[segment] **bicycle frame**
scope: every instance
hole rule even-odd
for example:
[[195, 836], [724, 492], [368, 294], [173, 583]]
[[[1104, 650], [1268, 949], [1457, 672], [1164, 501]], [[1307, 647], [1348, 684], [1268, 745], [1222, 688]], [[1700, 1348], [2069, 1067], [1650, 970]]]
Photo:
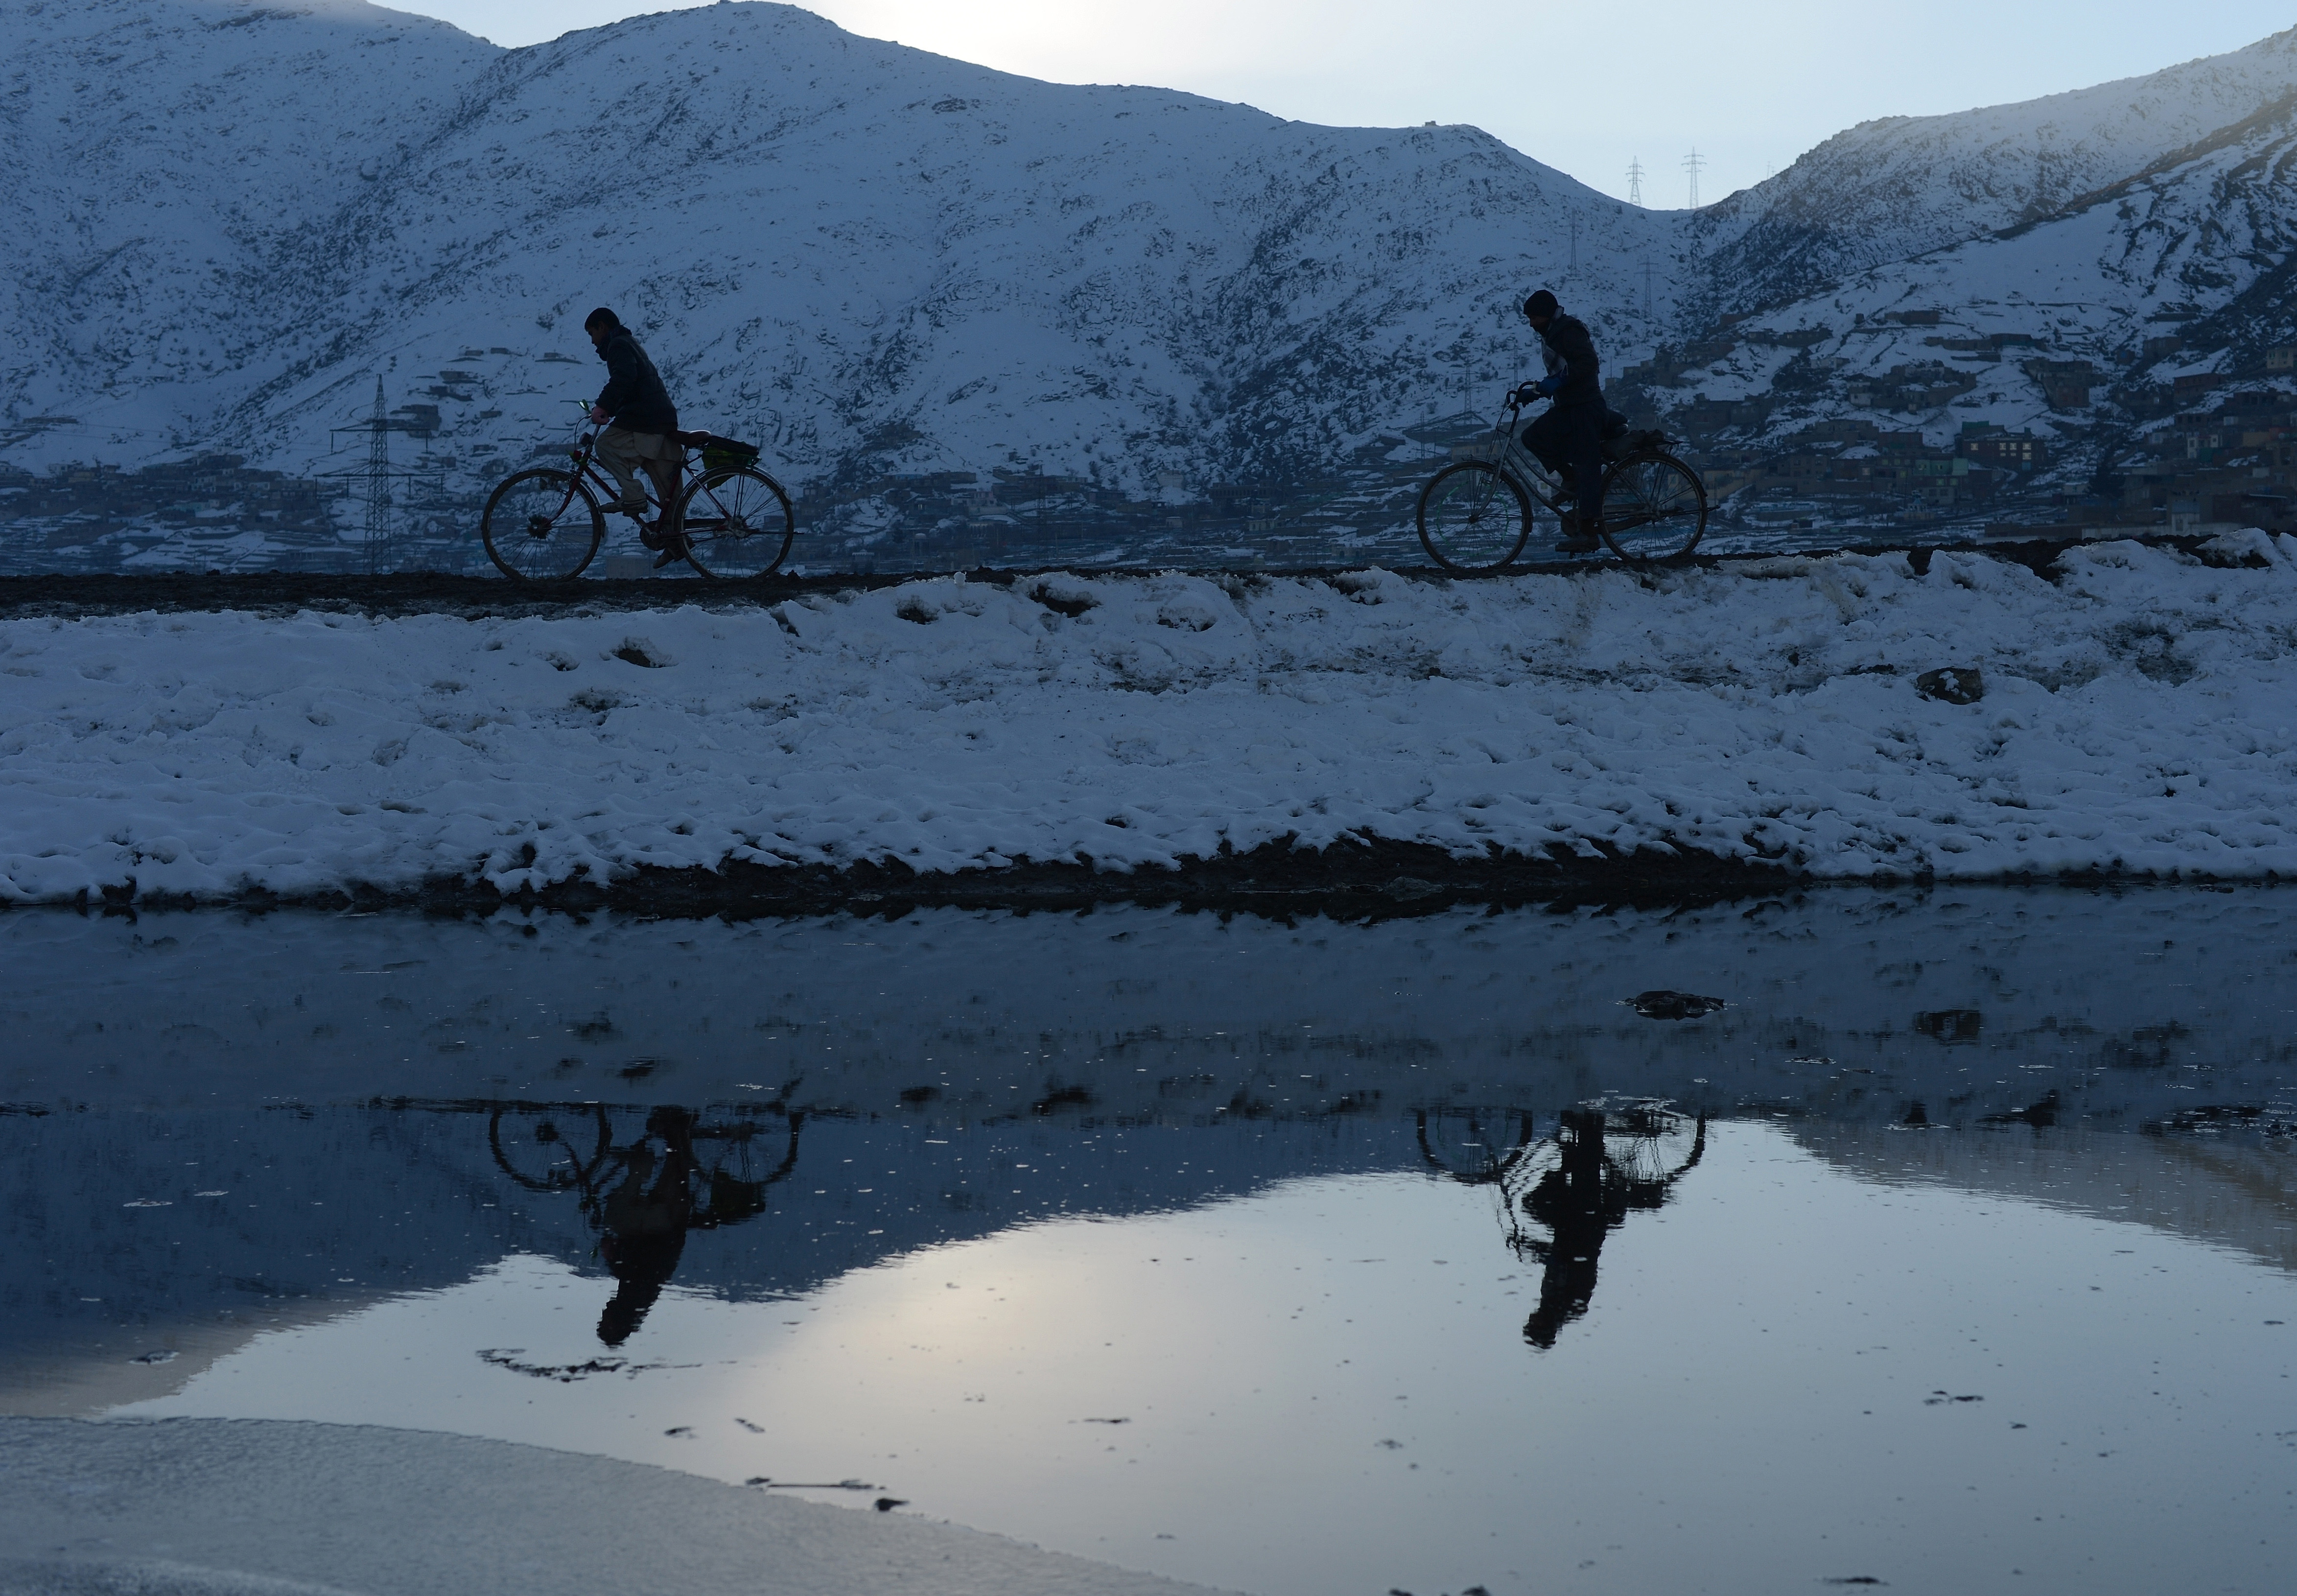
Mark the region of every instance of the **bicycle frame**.
[[1559, 512], [1566, 492], [1561, 479], [1520, 443], [1522, 406], [1511, 399], [1507, 419], [1494, 428], [1503, 439], [1494, 464], [1501, 475], [1511, 475], [1530, 496], [1551, 510]]
[[[1505, 437], [1494, 463], [1501, 476], [1511, 475], [1531, 498], [1560, 515], [1568, 495], [1563, 480], [1520, 444], [1522, 407], [1511, 399], [1508, 418], [1500, 429]], [[1606, 522], [1613, 531], [1625, 531], [1667, 518], [1662, 515], [1635, 515], [1607, 502], [1604, 506]], [[1614, 456], [1606, 444], [1603, 457], [1606, 470], [1635, 454]]]
[[[590, 486], [604, 506], [643, 523], [645, 518], [622, 507], [620, 486], [601, 470], [597, 460], [597, 430], [583, 432], [578, 448], [569, 451], [574, 484]], [[658, 520], [669, 514], [670, 506], [659, 503], [659, 489], [648, 473], [638, 473], [650, 504], [656, 507]], [[678, 469], [681, 497], [687, 481], [686, 451], [681, 446]]]

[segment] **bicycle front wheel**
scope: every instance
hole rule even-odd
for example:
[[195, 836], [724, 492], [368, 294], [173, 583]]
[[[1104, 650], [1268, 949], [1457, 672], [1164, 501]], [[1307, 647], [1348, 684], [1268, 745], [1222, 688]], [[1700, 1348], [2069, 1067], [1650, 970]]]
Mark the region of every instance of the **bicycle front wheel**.
[[1428, 555], [1445, 570], [1470, 574], [1496, 572], [1511, 563], [1522, 550], [1530, 533], [1532, 511], [1521, 485], [1489, 461], [1470, 460], [1451, 465], [1437, 473], [1421, 494], [1418, 510], [1419, 537]]
[[1640, 565], [1691, 555], [1703, 532], [1708, 509], [1702, 481], [1686, 465], [1668, 455], [1644, 454], [1629, 457], [1611, 467], [1605, 479], [1602, 510], [1604, 539], [1623, 561]]
[[494, 490], [482, 513], [481, 531], [485, 548], [495, 565], [514, 580], [542, 581], [572, 579], [589, 565], [604, 539], [604, 514], [579, 481], [567, 471], [539, 468], [514, 473]]
[[610, 1129], [606, 1111], [601, 1105], [516, 1105], [498, 1106], [490, 1115], [488, 1132], [490, 1149], [498, 1166], [520, 1186], [537, 1192], [555, 1192], [583, 1187], [603, 1163], [608, 1151]]
[[687, 561], [704, 576], [737, 580], [763, 576], [776, 569], [786, 556], [794, 537], [794, 514], [786, 492], [770, 477], [752, 467], [731, 467], [707, 471], [691, 485], [681, 502], [681, 529], [687, 542]]

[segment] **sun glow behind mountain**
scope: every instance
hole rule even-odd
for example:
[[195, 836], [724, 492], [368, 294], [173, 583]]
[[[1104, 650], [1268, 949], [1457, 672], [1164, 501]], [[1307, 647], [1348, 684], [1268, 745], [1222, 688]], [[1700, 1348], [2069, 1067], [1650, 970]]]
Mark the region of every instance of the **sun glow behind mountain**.
[[[1693, 0], [1646, 0], [1630, 10], [1540, 0], [1458, 0], [1437, 10], [1371, 0], [1172, 0], [1152, 6], [1032, 0], [819, 0], [810, 8], [851, 31], [1057, 83], [1150, 84], [1250, 104], [1285, 118], [1346, 127], [1470, 122], [1600, 191], [1626, 198], [1628, 161], [1641, 159], [1646, 204], [1677, 209], [1689, 200], [1684, 156], [1700, 151], [1703, 202], [1754, 184], [1840, 129], [1879, 117], [1940, 114], [2078, 89], [2237, 48], [2289, 24], [2287, 6], [2267, 0], [2230, 0], [2179, 16], [2172, 28], [2146, 0], [2094, 0], [2002, 5], [1981, 0], [1940, 0], [1923, 7], [1920, 25], [1823, 0], [1776, 0], [1724, 9]], [[525, 45], [696, 0], [402, 0], [398, 8], [441, 18], [502, 45]]]

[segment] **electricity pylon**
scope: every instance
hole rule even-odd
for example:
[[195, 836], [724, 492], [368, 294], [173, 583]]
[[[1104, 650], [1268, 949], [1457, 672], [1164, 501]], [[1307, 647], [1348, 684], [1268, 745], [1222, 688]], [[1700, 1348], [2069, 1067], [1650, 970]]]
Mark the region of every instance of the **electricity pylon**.
[[1699, 190], [1699, 174], [1708, 162], [1697, 152], [1695, 146], [1682, 164], [1688, 176], [1690, 209], [1695, 211], [1700, 207]]
[[374, 405], [368, 425], [370, 434], [365, 495], [365, 554], [368, 574], [377, 574], [386, 564], [391, 502], [388, 438], [390, 431], [382, 378], [378, 374]]
[[391, 557], [391, 522], [394, 501], [392, 481], [415, 474], [404, 469], [395, 469], [391, 463], [388, 440], [390, 432], [410, 430], [406, 423], [390, 416], [382, 378], [378, 374], [374, 403], [369, 415], [348, 425], [330, 429], [331, 441], [344, 433], [366, 434], [365, 463], [321, 474], [342, 482], [344, 498], [357, 497], [364, 505], [362, 560], [369, 575], [388, 571]]
[[1642, 184], [1645, 171], [1637, 157], [1632, 159], [1626, 174], [1630, 184], [1629, 202], [1640, 208], [1642, 204]]

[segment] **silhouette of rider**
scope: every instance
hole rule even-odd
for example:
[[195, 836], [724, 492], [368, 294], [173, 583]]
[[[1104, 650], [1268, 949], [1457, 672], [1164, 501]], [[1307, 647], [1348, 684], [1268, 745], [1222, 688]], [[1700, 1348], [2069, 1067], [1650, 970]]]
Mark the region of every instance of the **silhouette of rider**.
[[[684, 1108], [663, 1106], [648, 1115], [647, 1135], [625, 1157], [623, 1180], [601, 1205], [601, 1255], [619, 1285], [614, 1296], [602, 1312], [597, 1329], [599, 1339], [607, 1346], [619, 1346], [638, 1329], [678, 1265], [693, 1217], [696, 1161], [691, 1133], [695, 1117]], [[657, 1161], [650, 1141], [658, 1136], [666, 1150]]]
[[[605, 429], [597, 437], [595, 455], [618, 481], [622, 509], [640, 522], [642, 541], [663, 551], [655, 563], [658, 569], [685, 556], [673, 516], [684, 459], [676, 409], [655, 366], [634, 336], [610, 308], [592, 309], [583, 325], [610, 374], [590, 412], [592, 421]], [[643, 518], [647, 503], [635, 474], [640, 467], [653, 480], [663, 511], [659, 523], [650, 528]]]
[[1552, 407], [1524, 429], [1523, 445], [1574, 491], [1575, 509], [1563, 517], [1560, 551], [1568, 554], [1592, 553], [1600, 547], [1604, 440], [1625, 432], [1627, 423], [1607, 407], [1601, 387], [1600, 361], [1590, 332], [1581, 321], [1564, 313], [1552, 292], [1540, 288], [1524, 301], [1523, 313], [1540, 338], [1546, 376], [1515, 391], [1519, 404], [1540, 396], [1552, 399]]

